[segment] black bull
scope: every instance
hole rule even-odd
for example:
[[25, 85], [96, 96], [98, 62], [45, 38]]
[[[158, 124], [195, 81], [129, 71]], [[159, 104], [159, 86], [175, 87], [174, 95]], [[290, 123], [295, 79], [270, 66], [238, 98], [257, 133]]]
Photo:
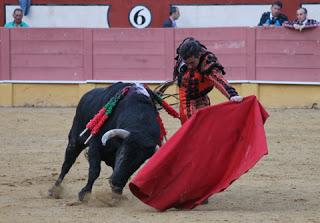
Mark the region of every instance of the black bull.
[[[154, 154], [156, 146], [159, 142], [160, 134], [160, 128], [157, 119], [157, 111], [155, 106], [151, 99], [143, 94], [137, 93], [138, 89], [136, 85], [132, 85], [128, 93], [117, 105], [110, 116], [97, 135], [90, 140], [89, 145], [88, 157], [89, 163], [89, 173], [87, 183], [79, 193], [79, 200], [83, 200], [86, 194], [91, 192], [94, 182], [99, 176], [101, 168], [100, 164], [102, 160], [109, 166], [113, 167], [113, 172], [109, 181], [113, 194], [121, 194], [123, 189], [131, 175], [149, 158]], [[59, 177], [52, 188], [49, 191], [49, 195], [53, 196], [52, 192], [55, 187], [59, 186], [82, 150], [86, 149], [85, 141], [91, 132], [86, 132], [83, 136], [79, 136], [88, 123], [108, 101], [126, 86], [131, 84], [117, 83], [107, 88], [94, 89], [85, 94], [81, 99], [77, 107], [76, 112], [68, 138], [68, 144], [65, 153], [65, 157]], [[101, 139], [107, 131], [105, 138], [109, 138], [104, 146]]]

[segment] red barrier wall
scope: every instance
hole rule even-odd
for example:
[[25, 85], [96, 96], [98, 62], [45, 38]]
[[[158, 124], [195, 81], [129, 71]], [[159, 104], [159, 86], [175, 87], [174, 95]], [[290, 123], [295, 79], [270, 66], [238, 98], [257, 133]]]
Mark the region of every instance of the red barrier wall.
[[85, 56], [84, 49], [86, 41], [85, 42], [84, 34], [86, 30], [82, 29], [10, 29], [10, 44], [11, 78], [13, 80], [82, 80], [86, 79], [84, 75], [85, 63]]
[[128, 29], [115, 29], [111, 30], [103, 29], [95, 29], [93, 32], [93, 79], [98, 80], [165, 80], [171, 78], [173, 64], [174, 50], [173, 44], [174, 40], [174, 34], [172, 30], [168, 29], [148, 29], [144, 30]]
[[0, 80], [68, 80], [72, 81], [93, 80], [135, 80], [158, 81], [171, 79], [174, 62], [175, 50], [179, 43], [188, 36], [192, 36], [198, 39], [217, 55], [221, 63], [226, 67], [228, 80], [255, 80], [288, 81], [320, 82], [320, 28], [305, 31], [301, 33], [283, 28], [272, 29], [258, 28], [221, 28], [199, 29], [63, 29], [6, 29], [0, 28], [0, 62], [1, 66], [0, 73]]
[[0, 48], [1, 49], [0, 56], [0, 77], [2, 80], [5, 79], [11, 79], [10, 72], [10, 35], [9, 37], [10, 33], [9, 30], [4, 29], [0, 29], [0, 41], [1, 39]]
[[217, 55], [219, 60], [225, 67], [228, 75], [228, 79], [239, 80], [253, 79], [248, 77], [249, 73], [247, 73], [247, 59], [246, 55], [250, 54], [249, 42], [248, 38], [249, 38], [251, 29], [243, 28], [217, 28], [213, 29], [177, 29], [175, 33], [175, 47], [176, 49], [185, 37], [191, 36], [197, 39], [206, 46], [206, 47]]
[[3, 76], [2, 78], [2, 74], [3, 70], [2, 72], [3, 67], [5, 67], [2, 63], [2, 57], [3, 49], [2, 51], [3, 43], [3, 35], [4, 29], [0, 29], [0, 80], [5, 78]]
[[315, 30], [303, 32], [302, 33], [284, 29], [278, 30], [277, 31], [266, 29], [256, 29], [256, 76], [257, 80], [267, 80], [284, 81], [288, 80], [293, 81], [315, 81], [320, 82], [320, 27]]

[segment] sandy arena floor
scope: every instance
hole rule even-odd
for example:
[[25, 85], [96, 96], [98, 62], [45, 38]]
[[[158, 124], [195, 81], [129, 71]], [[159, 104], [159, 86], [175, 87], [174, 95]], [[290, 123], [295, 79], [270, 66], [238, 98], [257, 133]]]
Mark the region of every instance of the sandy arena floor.
[[[75, 109], [71, 108], [0, 108], [0, 215], [0, 222], [10, 223], [17, 222], [29, 223], [62, 222], [94, 222], [137, 223], [141, 222], [150, 223], [164, 222], [169, 223], [202, 222], [289, 222], [320, 222], [320, 110], [310, 109], [269, 109], [270, 117], [266, 125], [269, 148], [269, 155], [260, 161], [257, 166], [233, 184], [228, 190], [211, 198], [208, 205], [204, 205], [191, 211], [178, 211], [173, 209], [163, 213], [158, 212], [140, 202], [126, 189], [125, 194], [128, 199], [122, 202], [119, 207], [107, 207], [101, 198], [110, 196], [110, 191], [106, 179], [110, 173], [110, 168], [102, 164], [102, 172], [94, 187], [91, 201], [87, 204], [77, 204], [77, 193], [85, 185], [88, 165], [82, 154], [63, 182], [64, 189], [62, 199], [52, 199], [47, 197], [47, 190], [51, 187], [59, 172], [63, 161], [68, 132], [71, 124]], [[173, 122], [166, 117], [167, 126], [171, 133], [179, 126], [177, 122]]]

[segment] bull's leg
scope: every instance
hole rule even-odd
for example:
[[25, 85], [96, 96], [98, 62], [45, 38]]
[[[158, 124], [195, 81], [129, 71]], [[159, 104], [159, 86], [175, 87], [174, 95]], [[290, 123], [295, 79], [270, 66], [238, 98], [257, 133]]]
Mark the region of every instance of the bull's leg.
[[51, 189], [49, 189], [49, 196], [57, 197], [58, 199], [59, 195], [55, 194], [55, 191], [57, 187], [59, 187], [65, 176], [67, 174], [77, 158], [81, 152], [85, 147], [84, 145], [79, 145], [75, 142], [72, 142], [70, 139], [69, 142], [65, 152], [65, 157], [61, 170], [60, 174], [58, 178], [55, 183]]
[[80, 191], [78, 196], [80, 201], [83, 201], [85, 198], [87, 194], [91, 193], [93, 185], [96, 179], [99, 177], [101, 169], [101, 164], [100, 166], [101, 160], [101, 155], [96, 146], [90, 146], [89, 153], [89, 169], [88, 180], [86, 186]]

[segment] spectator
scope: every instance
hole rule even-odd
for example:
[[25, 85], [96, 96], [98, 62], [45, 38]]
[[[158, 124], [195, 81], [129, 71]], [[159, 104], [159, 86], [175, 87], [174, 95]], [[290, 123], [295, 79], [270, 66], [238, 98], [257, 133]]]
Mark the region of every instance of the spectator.
[[26, 23], [22, 21], [23, 16], [23, 12], [22, 9], [18, 8], [16, 8], [13, 13], [13, 15], [14, 21], [6, 23], [5, 26], [7, 28], [25, 27], [29, 27], [30, 26]]
[[283, 22], [288, 21], [288, 20], [287, 16], [281, 13], [282, 5], [283, 4], [279, 1], [277, 1], [273, 3], [271, 7], [271, 12], [266, 12], [262, 14], [260, 21], [258, 25], [259, 26], [273, 27], [276, 26], [282, 26]]
[[178, 7], [173, 6], [170, 8], [170, 12], [169, 15], [170, 15], [168, 19], [164, 21], [163, 26], [164, 27], [168, 28], [171, 27], [175, 28], [177, 27], [176, 22], [180, 16], [180, 13]]
[[297, 19], [293, 21], [289, 22], [285, 22], [284, 25], [285, 27], [290, 28], [292, 28], [301, 31], [306, 28], [313, 28], [319, 26], [319, 22], [313, 19], [307, 19], [307, 13], [308, 13], [306, 8], [305, 8], [302, 7], [297, 10]]

